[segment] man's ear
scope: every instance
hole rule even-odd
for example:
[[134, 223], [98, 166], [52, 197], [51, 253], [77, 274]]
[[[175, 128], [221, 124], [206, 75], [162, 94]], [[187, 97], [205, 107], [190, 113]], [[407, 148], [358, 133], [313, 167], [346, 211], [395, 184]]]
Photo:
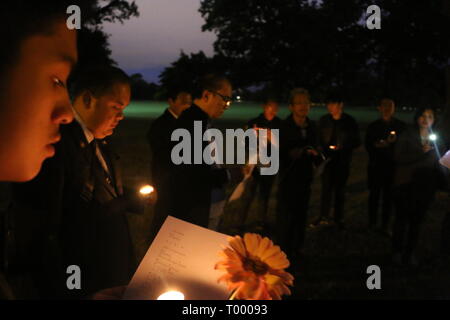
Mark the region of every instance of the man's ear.
[[208, 90], [204, 90], [202, 94], [202, 101], [203, 99], [206, 103], [209, 99], [211, 94]]
[[87, 91], [83, 93], [82, 98], [83, 103], [86, 109], [87, 107], [87, 109], [91, 108], [92, 97], [90, 93]]

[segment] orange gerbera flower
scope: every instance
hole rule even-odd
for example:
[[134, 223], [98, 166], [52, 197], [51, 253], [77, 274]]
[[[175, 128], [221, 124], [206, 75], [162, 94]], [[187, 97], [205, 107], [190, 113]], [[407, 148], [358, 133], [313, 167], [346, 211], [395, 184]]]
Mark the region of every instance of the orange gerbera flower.
[[266, 237], [262, 238], [259, 234], [246, 233], [243, 239], [239, 236], [232, 237], [228, 238], [229, 246], [219, 253], [225, 259], [220, 261], [215, 265], [215, 269], [222, 270], [227, 272], [219, 278], [218, 282], [224, 281], [228, 286], [228, 290], [235, 290], [233, 295], [236, 299], [253, 300], [280, 300], [283, 294], [291, 295], [291, 293], [287, 285], [293, 286], [293, 275], [283, 270], [289, 266], [289, 262], [284, 252], [282, 252], [279, 246], [275, 246], [271, 240]]

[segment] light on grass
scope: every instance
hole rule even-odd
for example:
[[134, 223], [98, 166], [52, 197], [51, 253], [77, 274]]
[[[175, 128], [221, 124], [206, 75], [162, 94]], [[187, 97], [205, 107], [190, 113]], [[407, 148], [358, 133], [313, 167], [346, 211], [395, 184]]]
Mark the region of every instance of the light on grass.
[[184, 294], [178, 291], [169, 291], [160, 295], [157, 299], [158, 300], [184, 300]]

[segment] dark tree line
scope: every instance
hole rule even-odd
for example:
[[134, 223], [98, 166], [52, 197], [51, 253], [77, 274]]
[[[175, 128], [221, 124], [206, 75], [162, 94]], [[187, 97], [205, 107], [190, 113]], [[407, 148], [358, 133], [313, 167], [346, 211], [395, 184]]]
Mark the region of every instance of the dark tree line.
[[[445, 76], [450, 54], [450, 16], [444, 13], [445, 1], [359, 0], [338, 1], [334, 0], [313, 1], [309, 0], [202, 0], [200, 11], [205, 20], [203, 31], [214, 31], [217, 35], [217, 40], [214, 44], [215, 54], [212, 58], [205, 57], [202, 52], [188, 56], [184, 54], [161, 75], [161, 83], [166, 87], [176, 80], [178, 75], [183, 73], [182, 79], [190, 79], [185, 73], [203, 66], [213, 69], [210, 64], [219, 63], [215, 68], [229, 75], [236, 87], [245, 88], [257, 86], [281, 98], [285, 98], [290, 88], [300, 86], [309, 88], [316, 100], [320, 100], [330, 91], [340, 90], [351, 104], [372, 104], [382, 96], [390, 96], [400, 104], [416, 107], [425, 105], [442, 107], [445, 102]], [[381, 30], [370, 30], [366, 27], [367, 9], [373, 3], [381, 8]]]

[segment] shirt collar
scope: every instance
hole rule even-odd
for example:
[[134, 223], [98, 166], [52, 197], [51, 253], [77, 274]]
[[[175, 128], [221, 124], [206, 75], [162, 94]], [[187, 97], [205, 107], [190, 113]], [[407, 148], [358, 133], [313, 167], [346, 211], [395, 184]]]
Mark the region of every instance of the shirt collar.
[[169, 108], [167, 109], [170, 114], [176, 119], [178, 119], [178, 116]]
[[83, 131], [85, 136], [88, 143], [89, 145], [95, 138], [93, 134], [86, 126], [80, 115], [78, 113], [74, 108], [72, 108], [75, 120], [79, 123]]

